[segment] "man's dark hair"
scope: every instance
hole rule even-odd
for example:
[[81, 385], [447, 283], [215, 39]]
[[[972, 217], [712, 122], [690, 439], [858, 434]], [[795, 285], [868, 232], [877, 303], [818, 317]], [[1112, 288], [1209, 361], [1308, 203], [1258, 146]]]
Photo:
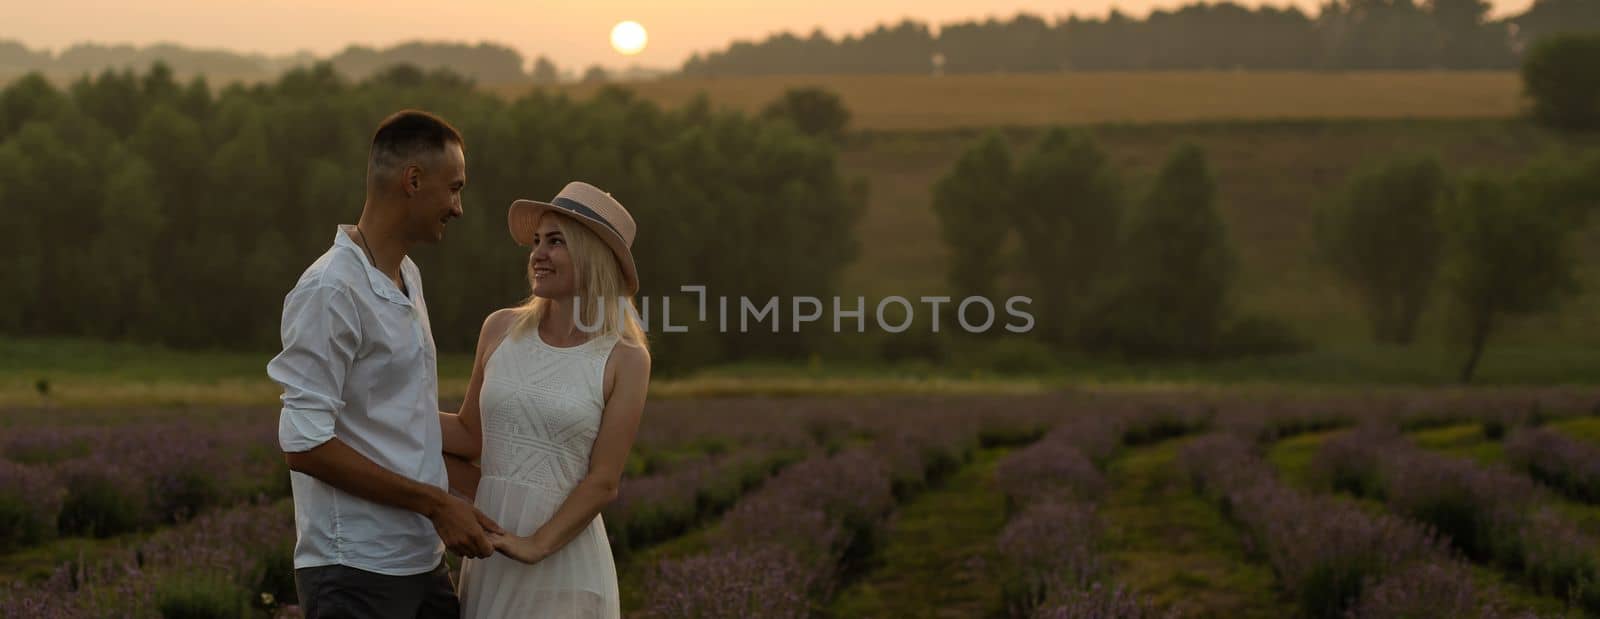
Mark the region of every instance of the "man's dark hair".
[[369, 156], [369, 167], [373, 173], [396, 172], [398, 167], [424, 153], [443, 151], [447, 145], [453, 143], [464, 148], [464, 141], [458, 130], [441, 118], [425, 111], [409, 109], [396, 112], [381, 122], [374, 135]]

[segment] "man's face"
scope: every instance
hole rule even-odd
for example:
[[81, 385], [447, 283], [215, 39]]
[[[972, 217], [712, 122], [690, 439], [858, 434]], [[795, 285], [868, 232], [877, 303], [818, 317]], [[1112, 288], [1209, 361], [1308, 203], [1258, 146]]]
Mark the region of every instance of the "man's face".
[[411, 218], [414, 238], [421, 242], [442, 242], [449, 221], [463, 215], [461, 197], [466, 181], [466, 172], [463, 148], [458, 144], [449, 143], [443, 151], [423, 159], [418, 170], [407, 170], [408, 182], [416, 181], [414, 192], [411, 196]]

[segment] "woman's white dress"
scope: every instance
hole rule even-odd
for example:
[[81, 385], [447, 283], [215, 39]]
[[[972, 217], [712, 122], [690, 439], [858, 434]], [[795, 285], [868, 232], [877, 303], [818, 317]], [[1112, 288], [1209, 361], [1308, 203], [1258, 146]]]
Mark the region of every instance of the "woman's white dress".
[[[526, 537], [546, 522], [585, 475], [604, 406], [603, 378], [606, 363], [617, 336], [599, 336], [575, 347], [561, 348], [545, 345], [535, 329], [504, 340], [488, 359], [479, 400], [483, 431], [482, 474], [476, 493], [476, 507], [507, 530]], [[480, 560], [466, 559], [462, 565], [460, 590], [464, 618], [533, 617], [560, 619], [607, 619], [621, 616], [616, 570], [602, 519], [598, 516], [567, 545], [537, 564], [528, 565], [499, 554]]]

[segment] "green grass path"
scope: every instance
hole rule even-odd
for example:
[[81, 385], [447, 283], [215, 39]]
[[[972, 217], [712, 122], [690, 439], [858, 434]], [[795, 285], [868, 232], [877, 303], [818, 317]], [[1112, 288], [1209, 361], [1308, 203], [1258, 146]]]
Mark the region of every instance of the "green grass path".
[[991, 579], [998, 535], [1006, 520], [1004, 496], [994, 484], [994, 468], [1008, 448], [988, 448], [977, 451], [967, 464], [936, 486], [921, 493], [900, 507], [884, 545], [877, 555], [877, 566], [836, 596], [828, 614], [837, 618], [906, 617], [983, 617], [999, 608], [999, 585]]
[[1577, 417], [1552, 421], [1546, 426], [1570, 437], [1588, 442], [1595, 445], [1600, 445], [1600, 416], [1590, 416], [1588, 417]]
[[1132, 450], [1112, 462], [1107, 470], [1111, 489], [1102, 506], [1101, 519], [1106, 529], [1106, 554], [1113, 562], [1113, 580], [1167, 608], [1180, 611], [1184, 617], [1272, 618], [1292, 616], [1293, 610], [1283, 601], [1268, 567], [1248, 560], [1238, 532], [1211, 503], [1195, 492], [1175, 460], [1184, 440], [1174, 440]]

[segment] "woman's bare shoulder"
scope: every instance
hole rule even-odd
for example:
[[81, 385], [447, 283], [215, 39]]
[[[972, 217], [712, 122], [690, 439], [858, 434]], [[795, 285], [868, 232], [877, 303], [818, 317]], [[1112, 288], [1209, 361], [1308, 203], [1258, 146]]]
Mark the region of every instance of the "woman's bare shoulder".
[[485, 320], [480, 333], [479, 345], [481, 354], [485, 360], [505, 337], [515, 323], [518, 316], [517, 308], [504, 308], [491, 313]]
[[651, 359], [648, 349], [619, 337], [612, 350], [607, 364], [620, 371], [620, 375], [643, 375], [648, 377]]

